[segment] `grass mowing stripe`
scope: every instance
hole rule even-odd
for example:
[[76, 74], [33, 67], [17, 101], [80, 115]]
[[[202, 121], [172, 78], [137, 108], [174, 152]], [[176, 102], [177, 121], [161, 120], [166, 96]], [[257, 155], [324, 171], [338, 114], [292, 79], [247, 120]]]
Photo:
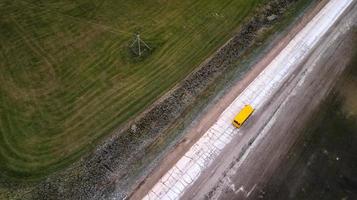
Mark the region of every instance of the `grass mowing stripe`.
[[[29, 179], [45, 175], [65, 166], [93, 147], [92, 142], [97, 141], [128, 120], [134, 117], [197, 67], [199, 63], [227, 40], [244, 18], [261, 0], [246, 1], [242, 0], [228, 0], [223, 3], [216, 0], [202, 0], [194, 1], [184, 0], [167, 2], [148, 0], [141, 4], [131, 1], [117, 0], [108, 0], [101, 2], [91, 2], [80, 0], [75, 3], [68, 1], [40, 1], [7, 1], [6, 8], [0, 8], [3, 16], [0, 20], [1, 28], [4, 24], [9, 27], [0, 31], [0, 41], [4, 40], [1, 49], [4, 58], [0, 62], [0, 71], [7, 74], [0, 79], [0, 90], [6, 97], [6, 104], [0, 101], [1, 116], [9, 119], [0, 121], [12, 126], [2, 126], [0, 134], [8, 140], [9, 144], [22, 158], [6, 153], [11, 159], [0, 158], [7, 165], [0, 165], [1, 171], [14, 178], [25, 177]], [[143, 38], [155, 50], [143, 60], [136, 59], [127, 47], [132, 39], [132, 34], [138, 30]], [[13, 17], [18, 25], [19, 31], [14, 33], [15, 24], [8, 15]], [[2, 153], [10, 148], [3, 146]]]

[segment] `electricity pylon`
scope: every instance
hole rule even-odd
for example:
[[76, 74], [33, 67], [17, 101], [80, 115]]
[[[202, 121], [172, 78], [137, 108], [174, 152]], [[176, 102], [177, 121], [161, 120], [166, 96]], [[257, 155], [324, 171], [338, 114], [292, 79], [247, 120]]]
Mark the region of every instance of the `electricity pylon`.
[[138, 34], [135, 34], [135, 37], [133, 42], [130, 46], [133, 50], [135, 54], [136, 54], [140, 57], [145, 49], [151, 50], [151, 49], [148, 44], [143, 41], [140, 37], [140, 34], [136, 33]]

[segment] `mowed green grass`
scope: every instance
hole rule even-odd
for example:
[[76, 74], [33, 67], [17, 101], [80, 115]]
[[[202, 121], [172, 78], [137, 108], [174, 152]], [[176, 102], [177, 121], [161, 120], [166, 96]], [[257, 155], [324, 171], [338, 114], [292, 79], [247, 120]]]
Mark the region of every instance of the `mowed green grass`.
[[[39, 178], [66, 166], [94, 147], [97, 141], [110, 133], [117, 127], [136, 115], [185, 77], [220, 46], [226, 42], [247, 15], [263, 0], [135, 0], [128, 1], [117, 0], [0, 0], [0, 173], [11, 178], [32, 179]], [[144, 59], [135, 59], [128, 49], [134, 34], [138, 30], [141, 34], [142, 38], [155, 49]]]

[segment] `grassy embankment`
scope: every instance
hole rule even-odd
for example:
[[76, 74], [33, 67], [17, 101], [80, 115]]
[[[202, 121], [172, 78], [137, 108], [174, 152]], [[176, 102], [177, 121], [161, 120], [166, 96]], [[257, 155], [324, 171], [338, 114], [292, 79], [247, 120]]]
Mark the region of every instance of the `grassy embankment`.
[[[92, 1], [87, 0], [67, 1], [1, 0], [0, 5], [0, 151], [0, 165], [1, 175], [18, 179], [36, 179], [67, 166], [86, 152], [94, 148], [96, 142], [136, 115], [188, 74], [220, 46], [231, 37], [235, 29], [242, 21], [262, 0], [230, 0], [226, 1], [210, 0], [191, 1], [187, 0], [161, 1], [116, 1], [112, 0]], [[128, 47], [132, 40], [132, 34], [139, 31], [143, 38], [153, 49], [141, 59], [136, 59]]]

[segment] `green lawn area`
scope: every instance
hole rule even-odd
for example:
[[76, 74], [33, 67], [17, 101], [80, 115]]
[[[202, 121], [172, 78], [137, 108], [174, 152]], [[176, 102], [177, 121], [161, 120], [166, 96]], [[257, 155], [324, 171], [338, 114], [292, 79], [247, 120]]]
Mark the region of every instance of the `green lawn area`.
[[[11, 178], [26, 179], [36, 179], [67, 166], [86, 152], [94, 148], [97, 141], [110, 133], [116, 128], [145, 109], [149, 105], [185, 77], [210, 55], [228, 40], [243, 20], [262, 0], [128, 0], [0, 0], [0, 174]], [[135, 32], [140, 32], [141, 36], [154, 50], [142, 59], [137, 59], [128, 48]]]

